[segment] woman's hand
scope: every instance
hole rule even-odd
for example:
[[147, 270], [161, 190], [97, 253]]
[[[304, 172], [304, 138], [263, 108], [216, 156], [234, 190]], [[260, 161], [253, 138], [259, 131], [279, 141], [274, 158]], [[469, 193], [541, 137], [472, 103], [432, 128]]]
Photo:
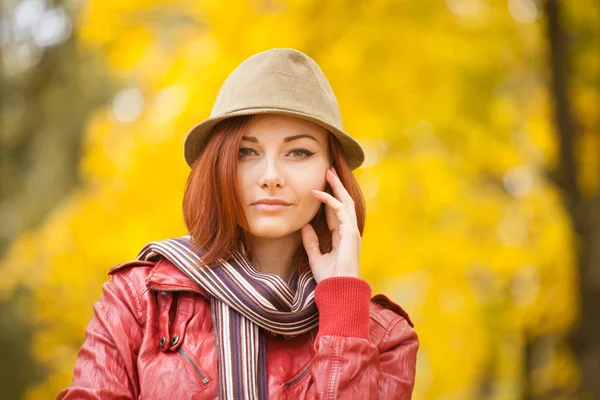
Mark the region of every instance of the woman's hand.
[[312, 189], [315, 197], [326, 204], [326, 219], [330, 230], [339, 228], [332, 232], [332, 252], [321, 255], [318, 237], [313, 227], [309, 223], [301, 229], [303, 244], [307, 253], [313, 275], [317, 283], [327, 278], [332, 277], [344, 276], [359, 277], [359, 261], [361, 241], [361, 237], [358, 227], [354, 201], [344, 187], [335, 171], [334, 167], [330, 167], [326, 172], [326, 178], [333, 190], [335, 197], [323, 191]]

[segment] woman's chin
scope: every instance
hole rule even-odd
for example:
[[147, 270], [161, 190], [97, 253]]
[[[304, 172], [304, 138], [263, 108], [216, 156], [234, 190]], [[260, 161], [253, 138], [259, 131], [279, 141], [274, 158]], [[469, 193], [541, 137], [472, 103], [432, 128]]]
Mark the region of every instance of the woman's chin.
[[257, 237], [274, 239], [283, 237], [299, 231], [299, 228], [297, 229], [293, 226], [280, 222], [278, 223], [274, 221], [271, 223], [265, 223], [255, 224], [250, 231], [252, 235]]

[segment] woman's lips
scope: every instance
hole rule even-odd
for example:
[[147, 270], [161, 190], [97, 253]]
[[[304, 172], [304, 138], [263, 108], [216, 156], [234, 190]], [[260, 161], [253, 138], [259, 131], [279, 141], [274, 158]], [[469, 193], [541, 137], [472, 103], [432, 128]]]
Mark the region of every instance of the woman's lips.
[[259, 211], [272, 212], [281, 211], [286, 209], [290, 206], [289, 205], [279, 204], [272, 204], [259, 203], [251, 205], [253, 208]]

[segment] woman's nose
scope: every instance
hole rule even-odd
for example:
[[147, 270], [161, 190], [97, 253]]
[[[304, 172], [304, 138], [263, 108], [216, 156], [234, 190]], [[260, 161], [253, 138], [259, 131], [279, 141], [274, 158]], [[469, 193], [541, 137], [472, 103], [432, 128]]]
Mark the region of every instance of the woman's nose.
[[261, 187], [274, 187], [279, 186], [281, 187], [285, 185], [285, 180], [283, 176], [281, 167], [276, 160], [266, 159], [262, 166], [260, 181], [259, 183]]

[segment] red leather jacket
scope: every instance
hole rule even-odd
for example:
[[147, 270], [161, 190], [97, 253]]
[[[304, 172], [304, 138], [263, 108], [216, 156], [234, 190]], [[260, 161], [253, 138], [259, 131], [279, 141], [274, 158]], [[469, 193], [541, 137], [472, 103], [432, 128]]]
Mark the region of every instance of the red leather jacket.
[[[164, 259], [157, 262], [133, 261], [115, 267], [109, 273], [113, 278], [104, 284], [102, 296], [94, 305], [94, 315], [86, 330], [86, 339], [80, 350], [75, 366], [72, 386], [59, 392], [57, 399], [213, 399], [218, 397], [217, 354], [213, 334], [210, 304], [204, 292], [172, 263]], [[317, 285], [315, 296], [320, 315], [320, 324], [317, 330], [289, 339], [266, 334], [268, 397], [272, 399], [311, 399], [315, 398], [370, 399], [410, 399], [414, 384], [418, 339], [408, 315], [398, 306], [381, 294], [370, 299], [370, 287], [361, 278], [327, 278]], [[352, 304], [366, 297], [364, 317]]]

